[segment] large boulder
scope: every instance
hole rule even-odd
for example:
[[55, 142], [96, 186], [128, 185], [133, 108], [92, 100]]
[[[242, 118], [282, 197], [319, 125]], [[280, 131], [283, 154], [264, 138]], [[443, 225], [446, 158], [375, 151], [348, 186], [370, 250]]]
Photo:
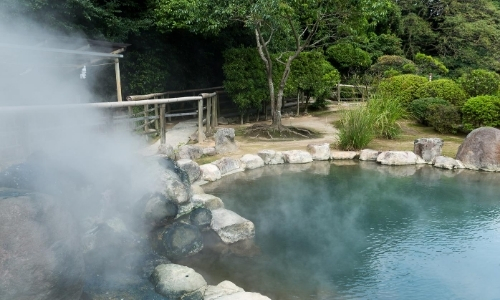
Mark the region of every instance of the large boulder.
[[381, 152], [376, 150], [368, 149], [364, 149], [360, 151], [359, 156], [359, 160], [364, 161], [376, 161], [378, 156]]
[[194, 205], [199, 207], [201, 206], [206, 208], [212, 210], [225, 207], [224, 206], [224, 204], [220, 198], [209, 194], [194, 194], [191, 201], [192, 201]]
[[214, 300], [219, 298], [223, 296], [234, 294], [240, 292], [244, 292], [244, 290], [233, 283], [229, 281], [224, 281], [215, 286], [208, 286], [205, 292], [204, 299], [205, 300]]
[[351, 160], [355, 158], [359, 155], [359, 153], [355, 151], [332, 151], [330, 157], [333, 160]]
[[240, 160], [242, 164], [243, 164], [245, 169], [254, 169], [259, 168], [265, 166], [264, 161], [260, 156], [252, 154], [245, 154]]
[[150, 226], [155, 227], [166, 224], [171, 221], [177, 216], [179, 209], [178, 204], [171, 200], [165, 197], [165, 195], [161, 193], [153, 193], [145, 196], [142, 199], [136, 203], [135, 207], [136, 211], [141, 219], [142, 219], [144, 224]]
[[241, 171], [245, 170], [242, 167], [241, 162], [237, 159], [232, 158], [228, 157], [224, 157], [211, 163], [212, 164], [216, 166], [217, 166], [220, 171], [221, 175], [224, 175], [233, 172], [237, 171]]
[[156, 188], [161, 191], [165, 194], [166, 198], [170, 199], [174, 201], [178, 204], [184, 204], [189, 201], [191, 197], [191, 193], [190, 182], [188, 174], [177, 165], [176, 161], [168, 158], [159, 158], [159, 164], [161, 168], [158, 175], [159, 185], [160, 186]]
[[222, 175], [220, 170], [216, 165], [209, 163], [210, 164], [205, 164], [200, 166], [202, 177], [201, 175], [202, 180], [209, 181], [215, 181], [221, 178]]
[[201, 208], [197, 208], [190, 213], [189, 219], [191, 224], [201, 229], [205, 229], [209, 227], [211, 225], [212, 215], [211, 211], [209, 209], [200, 207]]
[[330, 144], [326, 143], [316, 143], [312, 144], [308, 144], [307, 147], [308, 152], [310, 153], [314, 161], [315, 160], [319, 160], [321, 161], [330, 159]]
[[432, 162], [435, 157], [441, 156], [443, 143], [443, 140], [439, 138], [422, 138], [414, 140], [414, 153], [418, 155], [428, 163]]
[[438, 156], [433, 159], [432, 163], [434, 167], [453, 170], [451, 169], [463, 169], [466, 167], [458, 160], [456, 160], [452, 158], [443, 156]]
[[203, 148], [193, 145], [183, 145], [178, 148], [178, 151], [175, 158], [179, 159], [192, 159], [190, 160], [201, 158], [203, 155]]
[[187, 173], [190, 183], [192, 183], [199, 179], [201, 175], [201, 170], [199, 164], [190, 159], [181, 159], [177, 161], [177, 163], [180, 168]]
[[215, 299], [219, 300], [271, 300], [271, 299], [258, 293], [244, 292], [239, 292], [232, 294], [223, 296]]
[[386, 151], [379, 154], [376, 161], [384, 165], [411, 165], [425, 163], [425, 161], [414, 153], [410, 151]]
[[285, 162], [292, 164], [299, 164], [308, 163], [313, 161], [313, 159], [310, 153], [306, 151], [298, 150], [289, 150], [291, 151], [286, 151], [282, 152], [284, 157]]
[[205, 291], [207, 287], [207, 283], [202, 276], [189, 267], [173, 264], [162, 264], [157, 266], [151, 276], [151, 281], [155, 287], [155, 291], [159, 294], [164, 296], [172, 300], [203, 300]]
[[193, 225], [177, 222], [172, 225], [158, 230], [157, 230], [153, 236], [153, 245], [158, 253], [163, 255], [171, 259], [176, 259], [192, 255], [202, 250], [203, 246], [202, 236], [199, 228]]
[[228, 244], [247, 239], [255, 237], [255, 228], [253, 223], [234, 212], [223, 208], [212, 210], [212, 219], [211, 228], [218, 234], [222, 241]]
[[5, 300], [56, 300], [79, 299], [82, 293], [84, 281], [84, 263], [76, 226], [74, 219], [68, 211], [64, 209], [64, 203], [60, 203], [46, 195], [31, 193], [27, 194], [18, 190], [0, 189], [0, 299]]
[[284, 164], [285, 160], [282, 152], [278, 152], [273, 150], [262, 150], [257, 153], [258, 156], [262, 158], [265, 164], [268, 165]]
[[476, 170], [493, 171], [500, 172], [500, 130], [492, 127], [481, 127], [470, 132], [460, 146], [456, 155], [456, 159], [461, 161], [465, 166], [467, 168]]
[[220, 128], [222, 129], [218, 129], [214, 136], [215, 140], [215, 148], [217, 152], [217, 153], [222, 154], [232, 152], [236, 150], [238, 148], [235, 141], [235, 132], [233, 128]]

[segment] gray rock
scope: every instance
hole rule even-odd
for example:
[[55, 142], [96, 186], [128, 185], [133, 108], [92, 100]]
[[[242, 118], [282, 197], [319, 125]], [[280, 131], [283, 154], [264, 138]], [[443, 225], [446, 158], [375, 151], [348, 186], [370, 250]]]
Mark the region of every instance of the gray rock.
[[159, 193], [155, 193], [146, 196], [141, 199], [136, 206], [137, 210], [141, 212], [141, 216], [146, 224], [150, 224], [154, 227], [161, 225], [173, 220], [177, 216], [178, 212], [178, 204], [171, 200], [166, 198], [163, 194]]
[[192, 269], [184, 266], [173, 264], [163, 264], [158, 266], [157, 266], [151, 276], [151, 281], [155, 287], [156, 292], [172, 300], [203, 300], [203, 296], [207, 287], [207, 284], [203, 277]]
[[285, 163], [284, 157], [282, 152], [277, 152], [273, 150], [262, 150], [257, 153], [257, 155], [261, 157], [266, 165], [270, 165], [283, 164]]
[[202, 206], [208, 209], [212, 210], [225, 207], [222, 201], [219, 197], [218, 197], [208, 194], [194, 194], [191, 200], [195, 206]]
[[79, 299], [82, 293], [84, 282], [84, 261], [75, 221], [69, 212], [64, 209], [64, 203], [59, 203], [48, 196], [33, 193], [27, 194], [18, 190], [0, 189], [0, 299], [5, 300], [35, 299], [40, 300], [56, 300]]
[[359, 156], [359, 160], [364, 161], [376, 161], [378, 156], [381, 152], [376, 150], [368, 149], [363, 149], [362, 151], [361, 149]]
[[192, 160], [201, 158], [203, 155], [203, 148], [198, 146], [192, 145], [183, 145], [178, 148], [178, 151], [175, 158], [179, 159], [190, 159]]
[[330, 158], [333, 160], [350, 160], [355, 159], [358, 155], [359, 157], [359, 153], [354, 151], [331, 151], [331, 153]]
[[265, 166], [264, 161], [260, 156], [252, 154], [245, 154], [240, 160], [244, 166], [245, 169], [254, 169], [259, 168]]
[[443, 140], [439, 138], [421, 138], [414, 141], [414, 153], [418, 155], [428, 163], [432, 163], [433, 159], [438, 156], [441, 156], [443, 143]]
[[493, 171], [500, 172], [500, 130], [492, 127], [481, 127], [470, 132], [460, 146], [457, 153], [456, 159], [461, 161], [466, 168], [476, 170]]
[[171, 259], [176, 259], [192, 255], [202, 250], [203, 246], [202, 237], [199, 228], [193, 225], [177, 222], [172, 225], [155, 231], [155, 240], [153, 240], [153, 245], [158, 253], [163, 255]]
[[220, 128], [222, 129], [218, 129], [214, 136], [215, 140], [215, 148], [217, 153], [222, 154], [232, 152], [236, 150], [238, 148], [235, 141], [235, 132], [233, 128]]
[[212, 214], [210, 210], [206, 208], [201, 208], [201, 207], [193, 210], [190, 214], [189, 218], [192, 225], [196, 226], [201, 229], [207, 228], [210, 226], [212, 218]]
[[267, 297], [257, 293], [245, 292], [239, 292], [237, 293], [236, 293], [216, 298], [218, 300], [271, 300], [271, 299]]
[[181, 159], [177, 161], [178, 166], [187, 173], [190, 183], [192, 183], [199, 179], [201, 175], [201, 171], [200, 167], [197, 163], [192, 160], [188, 159]]
[[254, 224], [250, 221], [242, 217], [236, 213], [232, 211], [223, 208], [212, 210], [212, 219], [211, 228], [218, 234], [222, 241], [228, 244], [247, 239], [255, 237], [255, 231]]
[[222, 175], [221, 172], [217, 166], [213, 164], [205, 164], [200, 166], [200, 167], [202, 174], [201, 179], [207, 181], [215, 181], [221, 178]]
[[232, 158], [228, 157], [225, 157], [211, 163], [212, 164], [216, 166], [217, 166], [220, 171], [221, 175], [223, 175], [236, 171], [242, 171], [244, 170], [241, 165], [240, 161], [237, 159]]
[[234, 294], [240, 292], [244, 292], [244, 290], [233, 283], [229, 281], [224, 281], [215, 286], [208, 286], [205, 292], [204, 299], [205, 300], [214, 300], [220, 298], [220, 297], [229, 295]]
[[386, 151], [379, 154], [376, 161], [384, 165], [410, 165], [420, 163], [425, 163], [425, 161], [414, 153], [410, 151]]
[[161, 168], [157, 171], [160, 173], [156, 176], [159, 181], [159, 186], [157, 189], [163, 192], [167, 198], [172, 200], [178, 204], [183, 204], [189, 201], [191, 197], [191, 190], [190, 185], [189, 178], [188, 174], [177, 165], [176, 161], [166, 158], [162, 158], [158, 161]]
[[205, 194], [204, 189], [199, 185], [196, 184], [191, 186], [191, 191], [193, 195], [198, 194]]
[[458, 160], [456, 160], [452, 158], [443, 156], [438, 156], [433, 159], [432, 163], [434, 167], [453, 170], [451, 169], [463, 169], [466, 167]]
[[174, 159], [175, 159], [175, 152], [172, 146], [167, 144], [161, 145], [160, 143], [160, 145], [158, 148], [158, 154], [163, 155], [169, 158]]
[[299, 164], [308, 163], [313, 161], [311, 154], [309, 152], [300, 150], [289, 150], [291, 151], [286, 151], [282, 152], [284, 157], [285, 162], [292, 164]]
[[203, 155], [209, 156], [213, 156], [217, 155], [217, 151], [216, 151], [215, 147], [204, 147], [203, 150]]
[[329, 160], [330, 158], [330, 144], [326, 143], [317, 144], [319, 143], [315, 144], [309, 144], [307, 145], [307, 149], [311, 155], [313, 160]]

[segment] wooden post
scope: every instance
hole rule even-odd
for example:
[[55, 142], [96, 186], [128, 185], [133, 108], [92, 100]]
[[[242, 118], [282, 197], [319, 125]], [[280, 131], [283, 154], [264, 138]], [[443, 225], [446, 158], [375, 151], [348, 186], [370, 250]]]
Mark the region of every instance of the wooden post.
[[165, 145], [166, 141], [166, 124], [165, 116], [166, 104], [161, 104], [160, 107], [160, 141], [161, 145]]
[[298, 92], [297, 97], [297, 116], [299, 116], [300, 112], [300, 92]]
[[214, 130], [217, 125], [218, 127], [217, 114], [218, 98], [218, 94], [216, 94], [212, 99], [212, 120], [211, 125], [212, 123], [212, 127]]
[[[158, 104], [154, 104], [154, 108], [155, 122], [155, 129], [157, 134], [161, 133], [160, 132], [159, 123], [159, 119]], [[157, 99], [156, 95], [154, 98], [155, 99]]]
[[211, 133], [211, 120], [212, 114], [211, 116], [212, 110], [212, 97], [208, 97], [210, 98], [207, 98], [207, 105], [206, 122], [206, 131], [205, 131], [207, 135]]
[[148, 123], [149, 122], [148, 117], [148, 105], [144, 105], [144, 113], [143, 111], [144, 119], [144, 129], [145, 133], [148, 133], [149, 128]]
[[203, 99], [202, 97], [199, 101], [198, 99], [198, 143], [201, 143], [202, 141], [202, 128], [203, 114]]
[[341, 93], [341, 91], [340, 84], [337, 84], [337, 99], [339, 104], [340, 104], [341, 98], [340, 99]]
[[118, 58], [115, 58], [115, 73], [117, 89], [117, 100], [118, 102], [122, 102], [121, 83], [120, 75], [119, 60]]

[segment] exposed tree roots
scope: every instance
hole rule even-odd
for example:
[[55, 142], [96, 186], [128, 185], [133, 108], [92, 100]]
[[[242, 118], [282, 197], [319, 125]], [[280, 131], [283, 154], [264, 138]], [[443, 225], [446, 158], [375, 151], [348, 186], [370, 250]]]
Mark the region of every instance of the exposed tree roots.
[[249, 137], [257, 138], [259, 137], [263, 138], [267, 137], [271, 140], [296, 139], [308, 139], [315, 138], [319, 137], [319, 134], [310, 130], [305, 128], [301, 128], [290, 126], [278, 126], [270, 125], [256, 124], [246, 130], [245, 135]]

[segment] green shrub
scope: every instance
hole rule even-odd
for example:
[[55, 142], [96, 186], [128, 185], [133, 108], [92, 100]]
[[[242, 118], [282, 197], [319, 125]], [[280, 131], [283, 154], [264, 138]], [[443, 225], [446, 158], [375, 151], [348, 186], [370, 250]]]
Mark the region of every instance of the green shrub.
[[338, 44], [327, 47], [326, 54], [328, 58], [338, 63], [342, 68], [357, 67], [361, 67], [366, 68], [370, 66], [372, 62], [370, 56], [367, 52], [356, 46], [350, 43], [343, 42]]
[[500, 76], [494, 72], [481, 69], [476, 69], [478, 70], [473, 70], [463, 75], [459, 78], [459, 82], [463, 88], [467, 93], [470, 97], [474, 97], [482, 95], [494, 95], [499, 91]]
[[441, 98], [421, 98], [423, 99], [419, 99], [412, 101], [409, 107], [409, 110], [412, 116], [420, 123], [426, 125], [428, 125], [427, 118], [428, 110], [428, 106], [437, 104], [449, 106], [451, 103]]
[[420, 53], [417, 53], [414, 59], [415, 62], [418, 68], [418, 73], [428, 77], [429, 73], [434, 75], [439, 74], [443, 75], [448, 73], [449, 71], [446, 67], [441, 61], [436, 58], [434, 58], [431, 56]]
[[439, 80], [430, 81], [419, 87], [415, 94], [417, 98], [441, 98], [448, 101], [452, 104], [458, 107], [461, 107], [467, 98], [465, 91], [461, 87], [461, 86], [454, 81], [450, 79], [437, 79]]
[[384, 74], [388, 71], [392, 69], [404, 74], [414, 73], [416, 69], [415, 63], [412, 61], [401, 56], [393, 55], [383, 55], [378, 58], [377, 62], [370, 67], [370, 72], [376, 74]]
[[464, 130], [472, 130], [479, 127], [484, 126], [490, 126], [495, 127], [500, 126], [500, 98], [493, 96], [479, 96], [468, 99], [462, 108]]
[[415, 99], [417, 99], [415, 95], [417, 90], [428, 82], [427, 78], [415, 75], [409, 74], [402, 75], [396, 76], [382, 80], [378, 87], [377, 92], [380, 96], [385, 97], [398, 98], [404, 108], [408, 107], [409, 103]]
[[460, 126], [460, 116], [459, 109], [453, 105], [449, 105], [433, 104], [428, 107], [427, 120], [430, 126], [431, 126], [437, 131], [441, 133], [456, 133]]
[[400, 133], [401, 129], [397, 121], [405, 116], [405, 109], [397, 98], [385, 97], [378, 95], [375, 96], [369, 100], [367, 105], [368, 111], [373, 121], [374, 131], [377, 136], [390, 139], [397, 137]]
[[342, 117], [340, 121], [339, 132], [339, 147], [344, 150], [358, 150], [366, 147], [370, 141], [374, 138], [374, 134], [372, 125], [373, 121], [366, 107], [364, 107], [357, 109], [347, 110], [342, 113]]

